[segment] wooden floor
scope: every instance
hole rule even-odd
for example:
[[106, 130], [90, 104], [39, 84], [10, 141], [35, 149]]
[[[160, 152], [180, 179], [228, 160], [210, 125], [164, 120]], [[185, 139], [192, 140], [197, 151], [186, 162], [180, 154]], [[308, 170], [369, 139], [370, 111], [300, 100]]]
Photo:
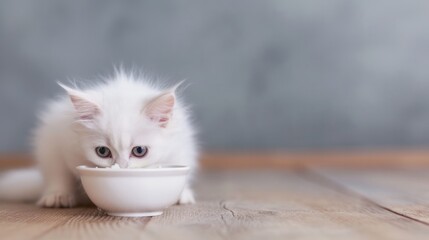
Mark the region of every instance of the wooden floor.
[[370, 239], [429, 239], [429, 169], [378, 170], [302, 169], [300, 170], [267, 170], [259, 171], [253, 170], [205, 171], [199, 175], [195, 182], [198, 199], [198, 204], [186, 206], [172, 206], [162, 216], [150, 218], [121, 218], [108, 216], [94, 208], [58, 209], [41, 209], [29, 204], [0, 203], [0, 239], [199, 239]]

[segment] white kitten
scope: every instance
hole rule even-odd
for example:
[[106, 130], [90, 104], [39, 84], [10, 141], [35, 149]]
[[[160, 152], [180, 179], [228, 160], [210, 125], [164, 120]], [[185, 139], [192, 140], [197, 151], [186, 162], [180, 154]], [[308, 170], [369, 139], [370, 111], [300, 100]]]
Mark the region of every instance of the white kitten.
[[[83, 164], [93, 166], [108, 167], [116, 163], [122, 168], [133, 167], [142, 167], [157, 164], [175, 164], [188, 165], [195, 170], [197, 155], [193, 129], [190, 124], [187, 111], [177, 98], [175, 93], [176, 87], [165, 90], [160, 90], [148, 84], [146, 79], [137, 79], [120, 71], [115, 77], [96, 87], [84, 90], [73, 89], [60, 84], [69, 95], [49, 104], [48, 108], [41, 116], [41, 125], [36, 129], [35, 140], [35, 154], [41, 170], [44, 181], [43, 190], [37, 204], [46, 207], [71, 207], [84, 200], [86, 195], [82, 193], [78, 176], [75, 167]], [[193, 194], [188, 184], [180, 197], [179, 204], [194, 203]], [[8, 184], [4, 182], [0, 186], [1, 194], [10, 200], [17, 186], [7, 188]], [[27, 199], [32, 197], [20, 194], [18, 198]]]

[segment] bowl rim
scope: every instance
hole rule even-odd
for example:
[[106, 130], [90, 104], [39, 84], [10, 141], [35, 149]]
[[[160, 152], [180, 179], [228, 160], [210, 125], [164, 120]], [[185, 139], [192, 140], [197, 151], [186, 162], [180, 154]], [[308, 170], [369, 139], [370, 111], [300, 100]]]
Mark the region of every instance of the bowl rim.
[[83, 165], [77, 166], [76, 168], [79, 172], [81, 176], [84, 175], [91, 175], [116, 176], [135, 176], [137, 175], [142, 176], [146, 176], [140, 174], [161, 175], [183, 175], [188, 173], [190, 169], [190, 166], [171, 164], [163, 165], [167, 167], [155, 168], [130, 168], [124, 169], [118, 168], [120, 169], [89, 167], [91, 166]]

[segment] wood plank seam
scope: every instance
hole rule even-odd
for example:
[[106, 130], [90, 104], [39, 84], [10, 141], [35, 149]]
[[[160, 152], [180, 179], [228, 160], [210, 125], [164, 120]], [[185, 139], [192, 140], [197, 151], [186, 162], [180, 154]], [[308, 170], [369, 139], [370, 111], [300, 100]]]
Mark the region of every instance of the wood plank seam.
[[342, 193], [354, 196], [360, 199], [376, 206], [382, 209], [391, 213], [410, 220], [417, 222], [426, 226], [429, 226], [429, 222], [424, 221], [394, 210], [388, 207], [384, 206], [377, 202], [363, 195], [348, 188], [342, 184], [338, 182], [328, 178], [318, 173], [314, 170], [310, 168], [306, 168], [303, 172], [302, 176], [323, 186], [328, 187]]

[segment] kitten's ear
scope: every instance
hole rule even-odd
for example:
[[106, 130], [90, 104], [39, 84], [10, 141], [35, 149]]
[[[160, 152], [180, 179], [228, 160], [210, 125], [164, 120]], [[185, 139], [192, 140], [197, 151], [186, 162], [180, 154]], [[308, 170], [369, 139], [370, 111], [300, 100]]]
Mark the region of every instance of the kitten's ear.
[[168, 90], [162, 93], [147, 103], [144, 109], [144, 113], [153, 121], [159, 125], [160, 127], [165, 128], [168, 124], [171, 119], [173, 114], [173, 110], [176, 103], [176, 91], [178, 88], [184, 81], [181, 81]]
[[98, 105], [91, 100], [90, 99], [86, 94], [78, 90], [73, 89], [64, 85], [63, 84], [58, 82], [59, 86], [60, 86], [67, 92], [74, 107], [79, 116], [80, 120], [93, 120], [100, 112]]
[[176, 101], [176, 97], [174, 91], [169, 91], [165, 92], [151, 100], [144, 108], [144, 112], [146, 115], [148, 117], [153, 121], [159, 125], [160, 127], [165, 128], [169, 122], [171, 118], [173, 113], [173, 109]]

